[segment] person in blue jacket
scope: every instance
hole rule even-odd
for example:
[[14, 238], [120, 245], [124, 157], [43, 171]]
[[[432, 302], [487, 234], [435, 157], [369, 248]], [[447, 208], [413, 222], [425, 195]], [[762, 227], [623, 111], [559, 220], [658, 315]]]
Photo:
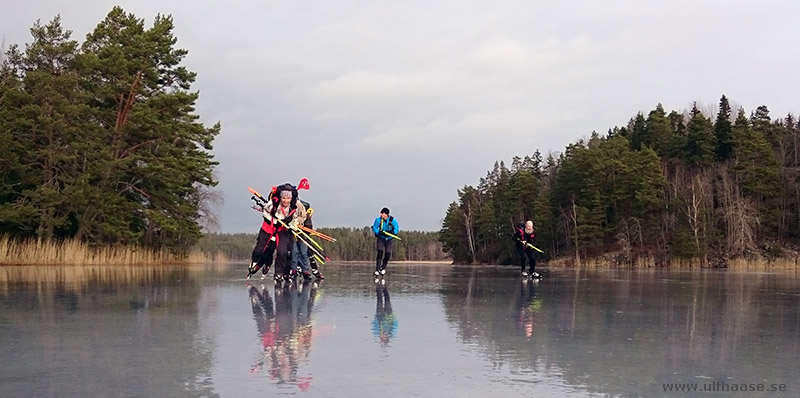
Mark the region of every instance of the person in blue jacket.
[[394, 238], [388, 234], [395, 235], [399, 233], [399, 227], [397, 222], [393, 217], [389, 215], [390, 211], [385, 206], [381, 211], [379, 216], [375, 220], [372, 228], [376, 238], [376, 247], [377, 251], [376, 266], [374, 274], [376, 277], [385, 275], [388, 262], [391, 256]]

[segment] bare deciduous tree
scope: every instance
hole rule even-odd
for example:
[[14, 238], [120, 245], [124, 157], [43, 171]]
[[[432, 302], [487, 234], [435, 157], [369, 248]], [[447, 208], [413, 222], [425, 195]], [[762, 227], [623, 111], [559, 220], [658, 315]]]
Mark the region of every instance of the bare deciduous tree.
[[738, 256], [743, 254], [746, 250], [755, 248], [756, 235], [760, 222], [753, 201], [742, 196], [738, 185], [732, 180], [726, 166], [719, 171], [717, 182], [717, 189], [720, 206], [720, 212], [726, 232], [726, 252], [731, 256]]
[[712, 213], [713, 199], [711, 187], [711, 173], [708, 169], [702, 170], [688, 170], [684, 173], [676, 173], [676, 180], [681, 182], [675, 186], [682, 190], [681, 198], [683, 198], [682, 205], [680, 210], [687, 218], [688, 223], [691, 230], [695, 245], [696, 253], [702, 256], [704, 265], [708, 261], [704, 244], [709, 220], [708, 219]]

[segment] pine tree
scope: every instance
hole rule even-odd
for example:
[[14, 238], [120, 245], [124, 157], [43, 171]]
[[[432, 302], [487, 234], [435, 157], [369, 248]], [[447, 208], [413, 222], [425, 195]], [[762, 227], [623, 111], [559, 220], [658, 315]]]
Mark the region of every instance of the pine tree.
[[744, 194], [754, 197], [758, 202], [778, 196], [781, 189], [778, 168], [778, 164], [767, 140], [763, 133], [755, 130], [745, 116], [744, 110], [740, 110], [733, 128], [733, 135], [734, 151], [736, 159], [734, 170], [738, 176], [738, 180]]
[[709, 119], [702, 114], [694, 103], [690, 113], [691, 117], [687, 126], [687, 140], [684, 152], [685, 159], [688, 164], [701, 168], [711, 166], [714, 162], [715, 156], [714, 151], [716, 147], [715, 138], [713, 134], [712, 125]]
[[629, 124], [629, 128], [630, 132], [629, 139], [631, 147], [635, 150], [639, 150], [644, 146], [649, 146], [651, 143], [651, 137], [648, 136], [648, 132], [646, 128], [647, 123], [641, 112], [636, 115], [636, 116]]
[[96, 158], [91, 162], [93, 179], [85, 186], [88, 195], [77, 215], [79, 224], [75, 237], [106, 242], [135, 242], [178, 249], [187, 247], [200, 236], [198, 209], [202, 207], [201, 188], [216, 185], [211, 173], [216, 163], [210, 153], [212, 141], [219, 131], [219, 124], [207, 129], [198, 122], [193, 110], [198, 93], [187, 92], [196, 75], [179, 65], [187, 51], [174, 48], [173, 23], [170, 17], [156, 16], [152, 28], [146, 29], [142, 20], [116, 6], [87, 38], [83, 45], [83, 63], [94, 116], [101, 126], [102, 134], [93, 142]]
[[683, 157], [683, 153], [687, 143], [686, 131], [686, 127], [684, 124], [684, 115], [672, 110], [668, 116], [670, 122], [671, 134], [665, 153], [668, 158], [679, 159]]
[[7, 82], [16, 81], [2, 97], [2, 114], [0, 131], [10, 140], [9, 153], [6, 177], [13, 188], [6, 191], [8, 201], [3, 206], [3, 219], [14, 225], [9, 227], [11, 234], [27, 235], [34, 231], [41, 239], [62, 238], [72, 232], [70, 205], [81, 197], [73, 187], [83, 177], [80, 165], [75, 162], [82, 150], [82, 143], [91, 138], [91, 133], [96, 131], [89, 118], [85, 92], [80, 88], [80, 77], [75, 66], [78, 55], [77, 42], [70, 39], [71, 33], [61, 28], [60, 17], [43, 26], [38, 20], [31, 30], [33, 41], [22, 53], [15, 46], [10, 49], [6, 72]]
[[716, 152], [716, 156], [717, 160], [724, 161], [730, 158], [732, 154], [732, 125], [730, 120], [731, 116], [731, 109], [728, 99], [723, 95], [720, 100], [719, 106], [719, 110], [714, 128], [717, 143]]
[[751, 115], [750, 122], [752, 129], [765, 137], [772, 148], [777, 150], [780, 146], [780, 136], [774, 126], [770, 116], [768, 107], [764, 105], [758, 107]]
[[645, 123], [646, 136], [649, 138], [648, 146], [662, 156], [666, 156], [668, 147], [672, 137], [672, 132], [670, 122], [662, 105], [659, 103], [656, 108], [649, 113]]

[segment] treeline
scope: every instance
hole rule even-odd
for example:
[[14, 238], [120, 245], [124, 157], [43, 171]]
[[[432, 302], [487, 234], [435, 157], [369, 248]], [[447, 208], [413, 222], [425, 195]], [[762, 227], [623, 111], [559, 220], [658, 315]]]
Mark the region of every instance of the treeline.
[[33, 41], [22, 49], [14, 44], [4, 54], [0, 68], [0, 234], [18, 239], [75, 240], [99, 246], [130, 245], [182, 252], [200, 239], [202, 226], [213, 219], [210, 208], [215, 196], [208, 190], [216, 184], [212, 171], [217, 164], [210, 153], [219, 125], [208, 128], [199, 123], [194, 107], [199, 94], [188, 90], [196, 75], [180, 64], [188, 51], [175, 48], [172, 18], [158, 15], [150, 28], [145, 27], [144, 21], [116, 6], [81, 43], [70, 38], [71, 32], [62, 28], [59, 17], [46, 24], [36, 23], [31, 30]]
[[[370, 227], [362, 228], [320, 228], [319, 232], [334, 238], [336, 242], [326, 242], [320, 239], [314, 239], [323, 246], [325, 254], [333, 261], [371, 261], [375, 259], [376, 252], [375, 243], [375, 237]], [[392, 261], [437, 261], [446, 259], [439, 237], [438, 232], [401, 231], [401, 241], [395, 241], [394, 250]], [[256, 240], [256, 234], [207, 234], [197, 243], [197, 249], [205, 253], [208, 258], [213, 257], [216, 253], [220, 253], [230, 260], [249, 260]]]
[[668, 265], [676, 260], [691, 260], [705, 266], [726, 266], [727, 261], [734, 258], [774, 258], [795, 253], [800, 237], [800, 124], [791, 114], [773, 121], [766, 106], [760, 106], [748, 116], [742, 107], [733, 112], [728, 99], [722, 95], [716, 115], [706, 115], [695, 105], [689, 112], [665, 111], [660, 104], [646, 115], [639, 113], [624, 126], [612, 128], [603, 136], [594, 132], [590, 138], [568, 146], [562, 155], [549, 155], [545, 160], [537, 150], [532, 156], [514, 157], [510, 169], [501, 161], [474, 187], [468, 185], [458, 191], [459, 199], [448, 207], [440, 234], [445, 249], [457, 263], [507, 263], [511, 261], [513, 243], [508, 235], [516, 223], [531, 219], [535, 220], [539, 245], [549, 257], [569, 257], [580, 263], [581, 259], [604, 257], [619, 265]]
[[203, 253], [206, 258], [213, 258], [219, 254], [229, 260], [249, 260], [256, 241], [256, 234], [244, 233], [229, 234], [221, 233], [207, 233], [196, 243], [195, 249]]

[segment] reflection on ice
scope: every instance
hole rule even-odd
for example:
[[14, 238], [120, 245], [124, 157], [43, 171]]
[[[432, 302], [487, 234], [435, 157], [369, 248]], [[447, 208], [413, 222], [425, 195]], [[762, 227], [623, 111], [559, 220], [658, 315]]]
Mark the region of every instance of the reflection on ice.
[[387, 347], [390, 341], [396, 334], [398, 326], [398, 321], [392, 310], [391, 302], [388, 287], [380, 281], [375, 286], [377, 300], [376, 305], [375, 315], [372, 326], [373, 333], [383, 347]]
[[285, 285], [278, 284], [274, 286], [274, 303], [266, 285], [259, 288], [247, 284], [250, 300], [262, 350], [251, 370], [251, 374], [266, 372], [272, 380], [279, 384], [287, 384], [296, 386], [302, 391], [309, 390], [314, 375], [300, 372], [301, 365], [307, 363], [313, 339], [313, 330], [310, 316], [316, 295], [316, 283], [304, 281], [299, 286], [295, 284]]
[[32, 396], [270, 396], [281, 394], [311, 396], [363, 396], [402, 391], [403, 395], [485, 397], [511, 394], [578, 397], [683, 396], [677, 392], [664, 392], [663, 384], [711, 381], [787, 383], [791, 397], [798, 392], [796, 359], [800, 354], [800, 298], [797, 273], [551, 270], [542, 281], [520, 279], [516, 268], [394, 263], [384, 283], [374, 283], [369, 264], [327, 264], [325, 284], [248, 284], [242, 277], [243, 267], [0, 267], [0, 357], [13, 359], [0, 361], [0, 396], [14, 396], [24, 390]]

